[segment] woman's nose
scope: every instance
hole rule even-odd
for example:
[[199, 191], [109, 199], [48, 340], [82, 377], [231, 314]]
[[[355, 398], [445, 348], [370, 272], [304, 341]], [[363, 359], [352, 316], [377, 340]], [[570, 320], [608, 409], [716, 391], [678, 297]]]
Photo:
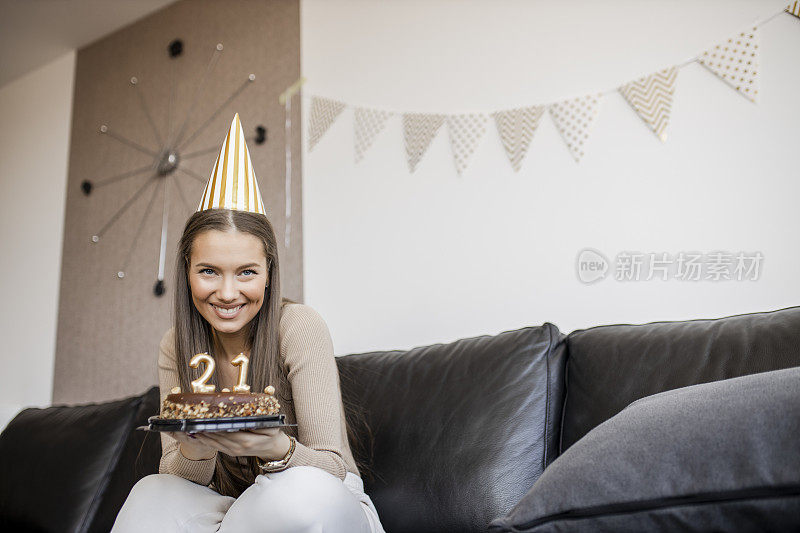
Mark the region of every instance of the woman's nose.
[[224, 276], [223, 279], [222, 285], [220, 289], [220, 299], [227, 301], [231, 301], [235, 300], [238, 295], [238, 290], [235, 279], [230, 276]]

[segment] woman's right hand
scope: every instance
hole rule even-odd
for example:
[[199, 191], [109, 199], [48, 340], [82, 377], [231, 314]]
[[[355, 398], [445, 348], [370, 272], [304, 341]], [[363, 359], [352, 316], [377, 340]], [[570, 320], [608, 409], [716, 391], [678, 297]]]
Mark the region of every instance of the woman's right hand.
[[215, 456], [216, 450], [211, 447], [199, 442], [188, 434], [184, 432], [176, 432], [172, 431], [167, 433], [179, 442], [179, 452], [188, 459], [193, 460], [200, 460], [213, 458]]

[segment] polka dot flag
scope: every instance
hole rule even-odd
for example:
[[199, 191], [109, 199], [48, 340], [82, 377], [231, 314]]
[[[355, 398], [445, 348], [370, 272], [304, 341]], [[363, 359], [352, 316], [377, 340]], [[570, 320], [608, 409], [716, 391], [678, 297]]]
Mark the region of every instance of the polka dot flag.
[[466, 168], [469, 160], [486, 131], [487, 116], [480, 114], [461, 114], [459, 115], [448, 115], [446, 119], [456, 168], [457, 172], [460, 176]]
[[584, 147], [596, 115], [601, 94], [594, 94], [553, 104], [549, 108], [552, 119], [565, 142], [570, 152], [576, 161], [580, 161], [584, 154]]
[[371, 147], [375, 138], [385, 127], [387, 121], [393, 114], [392, 112], [363, 108], [354, 108], [354, 137], [355, 159], [356, 163], [362, 161], [366, 151]]
[[747, 98], [754, 102], [758, 101], [759, 78], [758, 74], [760, 70], [758, 62], [759, 56], [759, 34], [756, 26], [733, 37], [700, 54], [698, 62], [707, 68], [732, 87]]

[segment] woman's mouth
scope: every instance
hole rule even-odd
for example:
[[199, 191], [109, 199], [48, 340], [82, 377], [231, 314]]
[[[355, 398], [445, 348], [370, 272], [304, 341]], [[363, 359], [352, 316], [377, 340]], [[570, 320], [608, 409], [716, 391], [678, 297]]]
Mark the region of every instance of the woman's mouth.
[[231, 319], [237, 317], [244, 304], [242, 304], [234, 308], [228, 309], [222, 308], [212, 304], [211, 305], [218, 317], [225, 319]]

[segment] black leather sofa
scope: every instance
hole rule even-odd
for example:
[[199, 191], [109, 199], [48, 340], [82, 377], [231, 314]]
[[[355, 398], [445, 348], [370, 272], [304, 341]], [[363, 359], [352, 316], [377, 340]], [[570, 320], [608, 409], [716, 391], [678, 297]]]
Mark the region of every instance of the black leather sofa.
[[[361, 474], [388, 533], [410, 532], [695, 530], [699, 531], [800, 530], [800, 413], [792, 395], [800, 393], [800, 343], [800, 306], [778, 310], [706, 320], [601, 326], [562, 334], [553, 323], [401, 351], [361, 353], [338, 358], [344, 400], [364, 415], [353, 419], [364, 447], [352, 446], [356, 456], [369, 465]], [[141, 395], [99, 404], [24, 409], [0, 433], [0, 527], [1, 531], [107, 532], [134, 482], [157, 471], [161, 445], [156, 434], [133, 430], [158, 411], [158, 389], [154, 386]], [[673, 468], [680, 461], [691, 468]]]

